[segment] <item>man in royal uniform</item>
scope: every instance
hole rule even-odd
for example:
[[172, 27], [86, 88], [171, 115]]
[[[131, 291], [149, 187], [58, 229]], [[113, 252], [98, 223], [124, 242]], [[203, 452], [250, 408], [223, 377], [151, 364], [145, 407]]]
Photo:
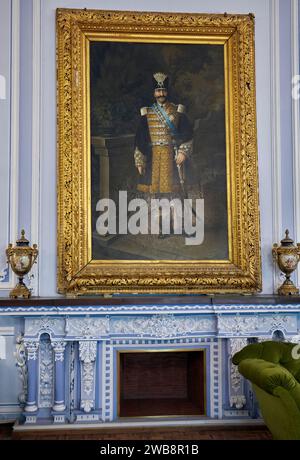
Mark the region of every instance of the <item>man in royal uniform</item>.
[[192, 154], [193, 138], [193, 129], [186, 115], [184, 106], [181, 104], [176, 105], [168, 100], [168, 76], [163, 73], [156, 73], [153, 75], [155, 103], [150, 107], [143, 107], [141, 110], [141, 120], [136, 134], [134, 158], [139, 175], [138, 191], [154, 194], [169, 194], [169, 196], [173, 196], [181, 192], [184, 181], [184, 166]]

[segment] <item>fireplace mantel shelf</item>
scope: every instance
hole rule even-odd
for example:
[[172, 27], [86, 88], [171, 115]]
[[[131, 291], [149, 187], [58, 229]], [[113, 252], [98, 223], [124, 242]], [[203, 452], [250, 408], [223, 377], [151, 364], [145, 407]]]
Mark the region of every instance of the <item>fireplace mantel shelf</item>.
[[300, 296], [253, 295], [218, 295], [214, 296], [202, 295], [183, 295], [173, 296], [165, 295], [161, 296], [143, 295], [101, 297], [100, 296], [71, 298], [67, 297], [34, 297], [30, 299], [20, 299], [0, 298], [0, 315], [23, 316], [27, 313], [40, 315], [87, 314], [106, 314], [110, 315], [123, 314], [174, 313], [199, 313], [206, 314], [223, 313], [288, 312], [300, 312]]
[[[23, 414], [26, 425], [37, 426], [46, 416], [50, 426], [63, 423], [109, 423], [117, 421], [120, 416], [118, 405], [118, 356], [123, 352], [157, 352], [205, 350], [206, 418], [211, 419], [240, 419], [257, 417], [256, 407], [244, 381], [231, 361], [232, 355], [251, 341], [263, 341], [281, 338], [291, 342], [298, 342], [300, 330], [300, 296], [287, 297], [256, 295], [246, 296], [228, 295], [208, 296], [204, 295], [116, 296], [111, 297], [39, 297], [28, 299], [18, 299], [0, 298], [0, 318], [5, 316], [16, 323], [15, 334], [17, 346], [18, 365], [21, 373], [26, 358], [28, 377], [23, 379], [28, 396]], [[47, 396], [49, 383], [43, 376], [49, 371], [44, 366], [51, 362], [51, 398]], [[186, 405], [182, 410], [190, 412]]]
[[178, 304], [209, 304], [213, 305], [228, 304], [263, 304], [267, 305], [286, 304], [300, 304], [300, 296], [257, 295], [193, 295], [189, 294], [183, 295], [163, 295], [159, 296], [155, 295], [118, 295], [117, 294], [110, 296], [84, 296], [70, 297], [66, 296], [46, 297], [33, 297], [29, 299], [14, 299], [6, 297], [0, 297], [0, 306], [7, 305], [52, 305], [56, 306], [61, 305], [85, 305], [90, 304], [97, 305], [112, 304], [110, 305], [131, 304], [173, 304], [174, 302]]

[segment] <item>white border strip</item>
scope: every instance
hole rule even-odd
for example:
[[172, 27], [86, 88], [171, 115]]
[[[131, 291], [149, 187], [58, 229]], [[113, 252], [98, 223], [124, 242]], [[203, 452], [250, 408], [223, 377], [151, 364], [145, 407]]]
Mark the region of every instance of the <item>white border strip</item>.
[[223, 418], [223, 391], [222, 393], [223, 385], [223, 377], [222, 379], [223, 371], [223, 365], [222, 346], [223, 340], [219, 338], [218, 339], [218, 371], [219, 375], [218, 390], [219, 405], [218, 409], [219, 415], [218, 413], [218, 418], [221, 419]]
[[22, 425], [17, 421], [12, 429], [19, 432], [35, 430], [33, 431], [62, 430], [85, 430], [89, 431], [94, 428], [98, 429], [115, 428], [122, 428], [135, 427], [139, 428], [149, 426], [169, 427], [176, 426], [186, 426], [184, 427], [193, 426], [226, 426], [230, 427], [249, 426], [265, 426], [265, 423], [261, 420], [246, 419], [234, 420], [220, 420], [205, 418], [202, 419], [190, 420], [177, 420], [173, 421], [160, 419], [159, 421], [148, 421], [143, 419], [135, 421], [109, 422], [94, 424], [90, 423], [78, 424], [80, 423], [72, 424], [56, 424], [40, 425], [36, 424], [28, 425]]
[[[281, 184], [281, 128], [280, 111], [281, 107], [280, 100], [280, 17], [279, 4], [280, 0], [270, 0], [271, 34], [270, 40], [271, 48], [271, 79], [270, 83], [271, 93], [271, 139], [272, 161], [272, 194], [273, 200], [272, 207], [273, 233], [272, 235], [274, 244], [282, 239], [282, 207]], [[279, 285], [278, 271], [274, 263], [273, 268], [273, 291], [276, 292]]]
[[[32, 42], [32, 54], [33, 52], [32, 63], [33, 78], [32, 85], [32, 175], [31, 198], [31, 242], [39, 246], [40, 240], [39, 236], [40, 220], [40, 152], [41, 142], [40, 144], [41, 121], [41, 0], [33, 0], [33, 19]], [[30, 285], [33, 295], [39, 296], [39, 269], [40, 263], [36, 263], [32, 269], [30, 279]]]
[[[11, 105], [10, 128], [10, 191], [9, 204], [10, 212], [9, 235], [10, 242], [15, 242], [18, 232], [18, 205], [19, 183], [19, 121], [20, 67], [20, 0], [12, 0], [11, 33]], [[11, 289], [16, 283], [16, 276], [10, 269], [10, 281], [7, 283], [0, 283], [0, 292], [4, 290]]]
[[0, 327], [0, 336], [14, 336], [15, 332], [15, 328], [13, 327]]
[[[209, 394], [206, 391], [206, 402], [208, 399], [208, 397], [210, 393], [210, 418], [215, 418], [219, 414], [215, 414], [215, 409], [214, 404], [215, 400], [214, 391], [215, 376], [214, 369], [214, 353], [213, 355], [214, 347], [214, 343], [212, 343], [207, 351], [210, 355], [210, 383]], [[208, 385], [207, 388], [208, 390]]]
[[[13, 403], [9, 404], [6, 403], [4, 406], [0, 406], [0, 414], [9, 414], [9, 415], [13, 414], [17, 414], [22, 412], [22, 410], [18, 404]], [[3, 422], [8, 423], [8, 420], [1, 420], [2, 424]], [[15, 420], [14, 418], [13, 421]]]
[[[294, 209], [294, 227], [295, 243], [300, 242], [300, 100], [292, 100], [292, 109], [293, 155], [293, 165]], [[298, 0], [291, 0], [291, 40], [292, 62], [292, 76], [299, 75], [300, 71], [299, 62], [299, 43], [300, 37], [299, 32], [299, 5]], [[300, 268], [299, 265], [296, 274], [296, 286], [299, 286], [300, 280]]]

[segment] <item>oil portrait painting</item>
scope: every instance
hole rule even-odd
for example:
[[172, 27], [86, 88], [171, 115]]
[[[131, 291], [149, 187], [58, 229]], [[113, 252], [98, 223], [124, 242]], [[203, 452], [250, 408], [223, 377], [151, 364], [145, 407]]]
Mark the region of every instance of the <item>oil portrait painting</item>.
[[[224, 63], [224, 51], [222, 46], [207, 45], [110, 43], [91, 43], [90, 63], [91, 75], [91, 92], [92, 186], [91, 199], [92, 211], [93, 259], [228, 259], [225, 110]], [[146, 200], [149, 213], [141, 213], [143, 234], [130, 234], [129, 229], [120, 234], [120, 216], [134, 199]], [[97, 231], [97, 220], [101, 214], [97, 210], [97, 203], [104, 198], [110, 198], [115, 205], [116, 227], [113, 234], [100, 235]], [[164, 235], [160, 231], [154, 234], [151, 225], [151, 199], [167, 199], [171, 204], [170, 215], [166, 216], [170, 226]], [[173, 200], [183, 200], [192, 199], [191, 206], [194, 212], [190, 218], [193, 232], [188, 242], [186, 225], [174, 232]], [[164, 94], [159, 99], [177, 123], [178, 141], [172, 144], [172, 129], [159, 113], [155, 114], [153, 106], [160, 88]], [[181, 173], [176, 164], [176, 149], [182, 147], [184, 158]], [[201, 200], [201, 216], [196, 214], [196, 199]], [[133, 213], [127, 212], [127, 222]]]

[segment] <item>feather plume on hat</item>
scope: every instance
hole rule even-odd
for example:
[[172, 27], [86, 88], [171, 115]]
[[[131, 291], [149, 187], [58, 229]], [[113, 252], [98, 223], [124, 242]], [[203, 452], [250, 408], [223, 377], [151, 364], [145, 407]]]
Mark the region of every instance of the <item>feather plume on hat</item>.
[[168, 89], [168, 80], [169, 80], [167, 75], [161, 72], [156, 72], [158, 73], [153, 74], [153, 77], [154, 89]]

